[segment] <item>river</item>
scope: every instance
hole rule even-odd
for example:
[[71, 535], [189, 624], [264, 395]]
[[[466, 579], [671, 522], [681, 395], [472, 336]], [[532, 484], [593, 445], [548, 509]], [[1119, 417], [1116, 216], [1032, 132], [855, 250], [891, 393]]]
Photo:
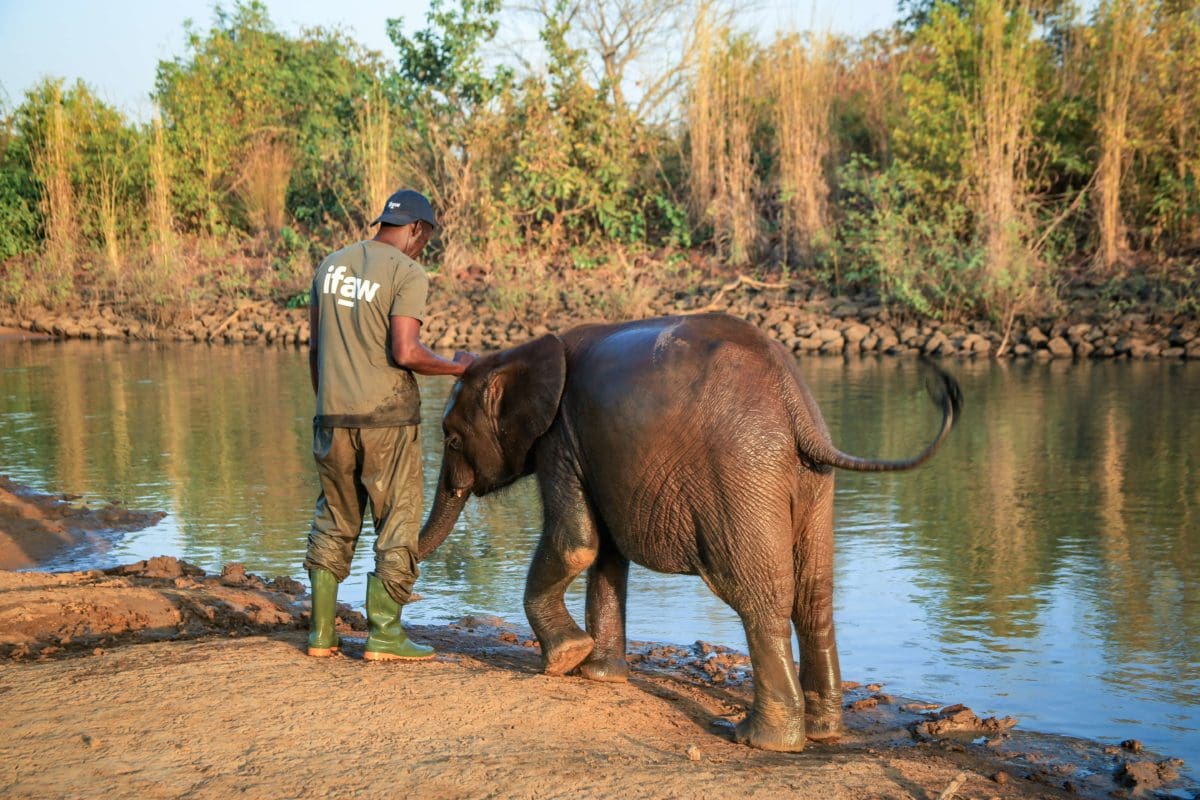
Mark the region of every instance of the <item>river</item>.
[[[883, 476], [839, 473], [837, 480], [836, 621], [844, 678], [885, 684], [889, 693], [971, 706], [979, 714], [1017, 715], [1023, 728], [1088, 737], [1114, 743], [1133, 737], [1200, 770], [1200, 365], [1168, 362], [1051, 364], [948, 362], [964, 388], [964, 417], [934, 461], [916, 472]], [[254, 572], [299, 576], [317, 480], [311, 458], [311, 393], [304, 354], [294, 349], [76, 342], [0, 343], [0, 472], [36, 488], [168, 513], [162, 523], [114, 541], [109, 551], [61, 562], [56, 567], [101, 566], [168, 553], [212, 571], [237, 560]], [[472, 500], [449, 541], [425, 564], [407, 620], [442, 623], [469, 614], [492, 614], [525, 624], [521, 601], [525, 570], [541, 520], [535, 485], [525, 480], [494, 499]], [[903, 457], [918, 450], [940, 423], [914, 361], [821, 358], [802, 362], [838, 446], [859, 456]], [[689, 644], [699, 639], [745, 649], [740, 622], [696, 577], [661, 575], [634, 568], [629, 587], [629, 638]], [[433, 486], [440, 455], [440, 412], [451, 381], [423, 378], [426, 490]], [[368, 530], [339, 598], [360, 607], [372, 556]], [[570, 592], [570, 606], [582, 622], [582, 580]]]

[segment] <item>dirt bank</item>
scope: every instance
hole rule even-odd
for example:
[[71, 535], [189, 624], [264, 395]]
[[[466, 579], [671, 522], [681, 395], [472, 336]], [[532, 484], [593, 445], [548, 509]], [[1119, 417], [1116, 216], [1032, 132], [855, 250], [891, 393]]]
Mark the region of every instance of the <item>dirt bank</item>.
[[634, 645], [633, 678], [627, 685], [541, 676], [536, 645], [523, 630], [497, 620], [470, 618], [446, 627], [411, 626], [413, 636], [438, 647], [437, 660], [418, 664], [372, 664], [361, 661], [361, 616], [343, 613], [344, 655], [323, 661], [303, 655], [305, 612], [297, 583], [286, 578], [264, 581], [231, 564], [221, 576], [208, 576], [176, 559], [162, 558], [112, 570], [59, 574], [0, 572], [0, 635], [7, 658], [0, 666], [5, 723], [0, 728], [0, 795], [13, 798], [60, 796], [270, 797], [419, 795], [432, 798], [622, 796], [654, 797], [959, 798], [1109, 797], [1115, 791], [1177, 788], [1178, 762], [1092, 743], [1019, 733], [1011, 720], [981, 720], [962, 706], [941, 709], [884, 694], [881, 687], [847, 684], [846, 738], [790, 756], [756, 751], [731, 743], [731, 728], [750, 700], [749, 666], [743, 655], [714, 646]]
[[1178, 761], [1080, 740], [1023, 733], [1012, 719], [981, 719], [962, 706], [942, 707], [887, 695], [882, 686], [847, 683], [846, 736], [836, 744], [813, 744], [801, 755], [769, 754], [731, 743], [731, 732], [750, 700], [753, 679], [746, 655], [703, 643], [688, 647], [633, 642], [629, 684], [601, 684], [575, 677], [551, 678], [539, 674], [538, 648], [527, 630], [493, 619], [468, 618], [448, 626], [410, 626], [411, 635], [438, 648], [436, 661], [410, 664], [372, 664], [361, 660], [365, 620], [346, 606], [338, 614], [344, 654], [324, 661], [304, 655], [307, 608], [302, 585], [286, 576], [265, 581], [232, 563], [213, 576], [175, 558], [163, 557], [111, 569], [56, 574], [0, 571], [0, 797], [373, 797], [391, 794], [437, 798], [623, 796], [649, 797], [960, 798], [1108, 797], [1168, 790], [1187, 798]]
[[[424, 339], [437, 348], [483, 350], [502, 348], [585, 321], [719, 310], [750, 320], [800, 355], [860, 356], [865, 355], [1038, 359], [1200, 359], [1200, 322], [1194, 312], [1175, 311], [1166, 303], [1130, 294], [1107, 298], [1100, 287], [1083, 282], [1071, 288], [1061, 308], [1013, 320], [1012, 326], [997, 326], [984, 319], [956, 324], [920, 318], [883, 304], [872, 292], [835, 296], [814, 280], [798, 277], [780, 284], [723, 276], [651, 283], [643, 271], [637, 280], [589, 272], [581, 275], [502, 287], [483, 280], [456, 282], [434, 279]], [[140, 339], [282, 346], [304, 346], [308, 337], [306, 309], [287, 309], [272, 301], [227, 300], [204, 303], [165, 327], [137, 320], [109, 307], [0, 314], [0, 325], [61, 338]]]
[[65, 495], [48, 495], [35, 492], [14, 483], [5, 476], [0, 476], [0, 569], [20, 569], [44, 562], [74, 548], [101, 549], [106, 543], [100, 533], [136, 530], [155, 523], [163, 517], [163, 513], [131, 511], [113, 503], [95, 510], [78, 503], [76, 497]]

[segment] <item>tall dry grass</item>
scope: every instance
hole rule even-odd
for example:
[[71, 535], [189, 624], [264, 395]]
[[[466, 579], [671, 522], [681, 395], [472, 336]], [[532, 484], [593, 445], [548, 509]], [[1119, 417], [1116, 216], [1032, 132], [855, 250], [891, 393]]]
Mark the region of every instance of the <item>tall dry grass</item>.
[[392, 192], [398, 187], [393, 185], [394, 179], [395, 161], [392, 148], [393, 124], [390, 105], [380, 82], [375, 82], [368, 91], [366, 99], [360, 112], [358, 135], [354, 143], [354, 154], [363, 187], [360, 202], [360, 210], [367, 222], [375, 218]]
[[60, 86], [53, 85], [42, 141], [33, 145], [33, 172], [41, 186], [40, 204], [44, 228], [43, 251], [35, 267], [36, 272], [28, 288], [27, 300], [32, 303], [64, 298], [71, 288], [80, 246], [80, 229], [76, 219], [75, 195], [71, 177], [73, 163], [77, 156], [77, 143], [74, 136], [75, 127], [67, 124]]
[[1112, 271], [1128, 254], [1128, 242], [1121, 207], [1122, 178], [1130, 152], [1128, 128], [1131, 104], [1141, 66], [1153, 9], [1153, 0], [1105, 0], [1097, 7], [1095, 31], [1099, 37], [1100, 63], [1098, 86], [1098, 115], [1096, 124], [1100, 151], [1095, 181], [1099, 245], [1098, 260], [1102, 270]]
[[295, 161], [291, 146], [282, 139], [273, 135], [264, 135], [251, 145], [240, 166], [240, 174], [235, 186], [235, 190], [243, 206], [251, 227], [260, 233], [277, 234], [287, 222], [286, 205], [286, 195]]
[[156, 116], [153, 121], [148, 150], [147, 219], [152, 261], [159, 269], [166, 271], [175, 262], [176, 236], [171, 201], [171, 176], [170, 153], [166, 145], [165, 134], [161, 118]]
[[[829, 205], [830, 189], [827, 172], [832, 151], [831, 112], [836, 86], [836, 67], [832, 38], [827, 35], [806, 40], [794, 34], [777, 40], [772, 51], [771, 96], [775, 128], [781, 230], [785, 248], [792, 249], [800, 259], [808, 259], [828, 243], [830, 236]], [[785, 250], [784, 263], [791, 261]]]
[[973, 171], [972, 203], [984, 244], [987, 278], [991, 289], [1010, 299], [1031, 286], [1033, 255], [1028, 245], [1031, 229], [1028, 171], [1032, 140], [1032, 123], [1036, 104], [1035, 61], [1031, 19], [1024, 1], [982, 0], [975, 5], [976, 57], [979, 77], [968, 119], [972, 152], [969, 162]]
[[124, 166], [126, 162], [122, 159], [117, 163], [105, 162], [97, 175], [97, 202], [96, 211], [107, 268], [112, 277], [117, 277], [123, 271], [121, 240], [121, 226], [124, 213], [119, 196], [119, 190], [124, 177]]
[[694, 38], [694, 75], [686, 109], [690, 140], [688, 189], [690, 210], [697, 223], [711, 225], [719, 253], [733, 266], [742, 266], [750, 260], [758, 243], [759, 230], [755, 199], [757, 181], [752, 144], [755, 122], [756, 73], [751, 46], [747, 40], [732, 38], [727, 29], [716, 29], [707, 13], [697, 17]]

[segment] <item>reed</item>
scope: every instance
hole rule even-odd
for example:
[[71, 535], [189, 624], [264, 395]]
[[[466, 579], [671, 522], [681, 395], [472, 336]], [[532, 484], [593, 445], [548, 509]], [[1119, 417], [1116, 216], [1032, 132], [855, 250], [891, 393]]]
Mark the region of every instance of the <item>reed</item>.
[[112, 277], [117, 277], [123, 271], [120, 229], [124, 213], [119, 197], [120, 186], [123, 180], [124, 160], [120, 158], [116, 164], [111, 161], [105, 162], [97, 174], [97, 200], [96, 213], [107, 267]]
[[359, 206], [363, 216], [367, 222], [374, 219], [391, 193], [398, 187], [393, 186], [395, 165], [392, 147], [393, 128], [391, 110], [381, 82], [375, 80], [370, 87], [360, 112], [358, 135], [354, 143], [355, 158], [360, 174], [362, 193]]
[[711, 225], [718, 252], [731, 266], [742, 266], [750, 260], [758, 244], [759, 229], [755, 198], [758, 187], [752, 143], [756, 121], [754, 52], [748, 38], [731, 36], [728, 29], [715, 29], [708, 14], [700, 14], [694, 38], [694, 75], [687, 108], [690, 141], [688, 190], [690, 207], [694, 219], [701, 225]]
[[1152, 11], [1152, 0], [1105, 0], [1097, 7], [1095, 31], [1099, 39], [1099, 63], [1096, 129], [1099, 147], [1099, 156], [1095, 178], [1095, 189], [1097, 210], [1098, 262], [1103, 271], [1110, 272], [1127, 256], [1129, 248], [1121, 206], [1122, 180], [1130, 154], [1129, 129], [1130, 110], [1143, 58]]
[[832, 149], [830, 123], [835, 87], [836, 66], [831, 38], [827, 35], [805, 40], [794, 34], [777, 40], [771, 54], [773, 68], [770, 74], [777, 161], [777, 198], [780, 208], [780, 225], [785, 249], [784, 263], [789, 263], [787, 249], [792, 249], [801, 260], [809, 259], [829, 242], [829, 185], [827, 170]]
[[161, 118], [156, 116], [153, 121], [149, 139], [148, 153], [147, 220], [152, 262], [162, 271], [169, 270], [175, 261], [176, 240], [171, 198], [172, 193], [170, 154], [166, 145], [165, 134]]
[[287, 221], [286, 206], [286, 196], [294, 164], [294, 159], [291, 147], [279, 137], [268, 134], [261, 137], [250, 147], [241, 164], [239, 178], [234, 188], [243, 205], [248, 221], [253, 229], [260, 233], [277, 234]]
[[988, 287], [1010, 297], [1027, 289], [1032, 281], [1032, 254], [1026, 243], [1030, 233], [1030, 198], [1027, 178], [1035, 107], [1035, 64], [1031, 17], [1023, 2], [1011, 3], [1006, 0], [982, 0], [975, 5], [976, 63], [978, 75], [970, 109], [966, 112], [971, 145], [972, 204], [985, 253], [985, 270]]
[[40, 204], [45, 232], [41, 257], [36, 264], [34, 278], [31, 282], [29, 300], [40, 301], [64, 298], [73, 284], [80, 243], [79, 228], [74, 215], [74, 190], [71, 178], [72, 160], [77, 157], [77, 144], [74, 140], [74, 127], [66, 124], [61, 87], [56, 84], [52, 86], [42, 139], [33, 146], [33, 170], [41, 188]]

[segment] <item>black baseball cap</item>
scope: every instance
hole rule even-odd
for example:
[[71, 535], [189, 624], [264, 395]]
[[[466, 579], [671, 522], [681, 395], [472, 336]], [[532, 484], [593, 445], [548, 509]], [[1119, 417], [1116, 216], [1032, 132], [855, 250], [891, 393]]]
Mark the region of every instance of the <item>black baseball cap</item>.
[[406, 225], [418, 220], [425, 221], [436, 228], [437, 225], [433, 208], [427, 198], [419, 192], [409, 189], [401, 189], [390, 196], [386, 203], [383, 212], [370, 224], [374, 225], [382, 223], [398, 226]]

